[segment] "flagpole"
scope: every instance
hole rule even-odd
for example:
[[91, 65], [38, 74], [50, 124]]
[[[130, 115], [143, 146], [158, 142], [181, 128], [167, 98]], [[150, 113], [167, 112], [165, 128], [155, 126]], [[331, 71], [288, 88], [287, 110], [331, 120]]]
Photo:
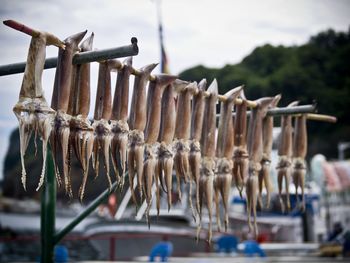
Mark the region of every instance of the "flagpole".
[[162, 15], [161, 6], [161, 0], [155, 0], [156, 8], [158, 23], [159, 40], [160, 46], [161, 59], [160, 60], [160, 67], [161, 73], [169, 73], [169, 71], [167, 67], [167, 57], [165, 51], [163, 37]]

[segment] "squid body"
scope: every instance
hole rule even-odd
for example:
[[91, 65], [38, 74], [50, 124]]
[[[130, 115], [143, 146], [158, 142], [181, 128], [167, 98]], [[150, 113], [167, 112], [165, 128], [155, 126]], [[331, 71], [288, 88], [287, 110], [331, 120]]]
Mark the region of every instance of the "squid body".
[[229, 201], [231, 187], [232, 177], [233, 160], [232, 160], [234, 145], [234, 131], [232, 115], [233, 103], [236, 97], [240, 94], [242, 87], [238, 87], [227, 92], [224, 96], [225, 100], [221, 102], [219, 123], [217, 139], [216, 156], [218, 157], [216, 166], [217, 168], [217, 173], [214, 182], [215, 196], [216, 212], [216, 216], [217, 220], [218, 230], [221, 231], [221, 227], [219, 205], [219, 193], [221, 196], [222, 202], [224, 207], [225, 217], [225, 231], [227, 231], [229, 219], [228, 217]]
[[4, 21], [4, 24], [32, 36], [30, 44], [22, 83], [18, 101], [14, 106], [13, 110], [19, 122], [20, 149], [22, 170], [21, 182], [25, 190], [26, 188], [26, 171], [24, 163], [24, 158], [32, 133], [34, 132], [36, 138], [38, 134], [42, 142], [42, 146], [43, 164], [39, 182], [36, 191], [40, 188], [44, 181], [44, 177], [46, 169], [47, 144], [52, 128], [53, 120], [55, 115], [55, 111], [49, 107], [44, 96], [41, 80], [46, 56], [46, 46], [50, 45], [54, 45], [65, 50], [65, 44], [55, 36], [49, 33], [33, 30], [12, 20]]
[[[253, 228], [255, 237], [257, 236], [258, 232], [256, 218], [256, 214], [258, 191], [258, 175], [261, 169], [261, 162], [263, 155], [263, 141], [262, 132], [263, 118], [266, 116], [267, 110], [274, 98], [267, 97], [256, 100], [257, 106], [252, 110], [249, 123], [248, 138], [249, 165], [249, 173], [246, 184], [247, 211], [248, 217], [248, 224], [250, 232]], [[254, 218], [254, 227], [252, 228], [251, 219], [251, 215], [252, 211]]]

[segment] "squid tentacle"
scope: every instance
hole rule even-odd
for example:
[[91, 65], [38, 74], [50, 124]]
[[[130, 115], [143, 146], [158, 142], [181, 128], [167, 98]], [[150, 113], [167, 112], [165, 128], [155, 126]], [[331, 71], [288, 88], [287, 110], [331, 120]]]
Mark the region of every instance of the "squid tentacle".
[[[248, 222], [249, 230], [252, 231], [253, 229], [254, 236], [257, 237], [258, 233], [257, 221], [256, 218], [257, 214], [256, 213], [256, 209], [258, 198], [258, 178], [257, 174], [259, 170], [260, 169], [254, 166], [257, 164], [249, 164], [251, 165], [249, 174], [248, 179], [247, 177], [246, 188], [247, 204]], [[251, 212], [253, 212], [253, 217], [254, 223], [252, 226], [251, 219]]]
[[[118, 177], [120, 182], [120, 187], [122, 188], [124, 184], [124, 177], [126, 166], [125, 168], [127, 161], [127, 152], [128, 136], [129, 128], [127, 122], [120, 120], [122, 121], [111, 121], [112, 125], [112, 129], [111, 129], [113, 136], [111, 145], [112, 155], [112, 162], [115, 173]], [[118, 170], [119, 162], [121, 169], [122, 173], [120, 176]]]
[[258, 199], [259, 205], [261, 208], [263, 207], [262, 196], [263, 185], [265, 185], [266, 191], [266, 207], [269, 208], [270, 202], [270, 195], [272, 186], [270, 180], [270, 167], [271, 161], [266, 159], [263, 159], [262, 162], [262, 168], [259, 174], [258, 180], [259, 178], [259, 194]]
[[161, 143], [159, 148], [158, 157], [158, 169], [159, 179], [162, 183], [162, 187], [164, 187], [162, 182], [163, 180], [162, 178], [164, 175], [165, 179], [165, 183], [166, 189], [162, 189], [167, 193], [168, 211], [169, 211], [171, 207], [172, 199], [172, 172], [174, 163], [173, 158], [173, 153], [171, 147], [172, 146], [168, 146], [164, 143]]
[[137, 204], [134, 188], [133, 189], [135, 173], [136, 171], [139, 191], [140, 197], [142, 200], [143, 193], [142, 188], [143, 190], [143, 172], [144, 150], [144, 136], [143, 132], [137, 130], [133, 130], [129, 132], [128, 138], [129, 142], [128, 160], [127, 165], [128, 163], [129, 182], [129, 186], [131, 191], [132, 198], [135, 204]]
[[200, 145], [198, 141], [192, 141], [190, 145], [190, 149], [189, 162], [191, 171], [192, 179], [195, 181], [196, 185], [196, 208], [198, 214], [200, 211], [200, 203], [199, 188], [200, 172], [201, 160], [201, 156]]
[[302, 201], [301, 206], [301, 210], [304, 211], [305, 209], [305, 203], [304, 188], [306, 171], [306, 167], [305, 158], [307, 151], [307, 135], [306, 118], [305, 114], [299, 117], [296, 117], [295, 122], [294, 142], [293, 153], [293, 180], [295, 185], [298, 204], [299, 206], [298, 190], [299, 186], [301, 189]]
[[100, 120], [96, 121], [95, 121], [92, 126], [93, 126], [95, 132], [95, 136], [93, 154], [92, 154], [94, 166], [92, 167], [94, 168], [96, 173], [96, 177], [98, 176], [99, 172], [99, 156], [100, 150], [103, 154], [103, 160], [104, 166], [106, 170], [106, 175], [108, 182], [108, 183], [110, 190], [112, 186], [112, 182], [110, 177], [109, 154], [110, 149], [111, 133], [111, 129], [109, 124], [107, 120], [103, 119]]
[[[305, 210], [305, 205], [304, 188], [305, 180], [306, 168], [305, 161], [302, 159], [295, 159], [294, 162], [292, 175], [295, 187], [296, 192], [296, 196], [298, 204], [301, 208], [301, 212]], [[301, 188], [301, 192], [302, 198], [301, 204], [300, 206], [298, 195], [298, 190], [299, 186]]]
[[[232, 160], [231, 160], [227, 158], [220, 158], [217, 163], [218, 171], [214, 182], [216, 198], [217, 200], [215, 201], [219, 202], [219, 194], [221, 195], [222, 203], [223, 201], [224, 211], [224, 222], [225, 230], [226, 232], [228, 228], [229, 218], [228, 220], [229, 198], [232, 179], [232, 177], [231, 173], [233, 164]], [[219, 217], [218, 208], [217, 209], [217, 217], [219, 232], [221, 228], [221, 222]], [[217, 205], [218, 207], [218, 202]]]
[[143, 177], [144, 183], [143, 185], [145, 197], [147, 204], [146, 215], [148, 227], [150, 228], [150, 224], [149, 213], [152, 202], [152, 185], [155, 180], [156, 180], [155, 176], [156, 160], [156, 147], [153, 145], [146, 144], [145, 147], [145, 158], [143, 170]]
[[[290, 175], [291, 171], [290, 169], [291, 163], [290, 159], [286, 156], [280, 156], [279, 159], [278, 165], [276, 168], [278, 171], [278, 190], [281, 209], [283, 213], [287, 210], [288, 211], [290, 210], [289, 191], [289, 187]], [[283, 182], [283, 178], [285, 182], [286, 199], [286, 203], [284, 203], [282, 196]]]

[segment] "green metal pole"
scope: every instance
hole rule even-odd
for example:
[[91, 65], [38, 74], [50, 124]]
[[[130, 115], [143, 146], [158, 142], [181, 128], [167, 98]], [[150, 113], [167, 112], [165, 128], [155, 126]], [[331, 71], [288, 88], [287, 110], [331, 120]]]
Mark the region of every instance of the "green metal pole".
[[103, 202], [107, 199], [109, 195], [115, 191], [118, 185], [117, 181], [112, 184], [111, 190], [110, 188], [106, 190], [97, 197], [94, 201], [90, 203], [86, 209], [82, 212], [67, 225], [57, 233], [54, 236], [53, 242], [56, 244], [77, 225], [84, 219], [89, 215]]
[[43, 262], [44, 255], [46, 252], [45, 245], [45, 241], [46, 227], [45, 229], [46, 223], [46, 209], [45, 205], [46, 183], [46, 179], [45, 177], [45, 182], [43, 185], [41, 192], [41, 220], [40, 224], [41, 224], [40, 230], [41, 228], [40, 234], [41, 232], [41, 261], [39, 262]]
[[[316, 104], [307, 104], [309, 105], [305, 105], [290, 107], [291, 108], [286, 107], [270, 109], [267, 110], [267, 116], [271, 116], [290, 115], [308, 113], [312, 113], [316, 112]], [[250, 116], [251, 112], [252, 111], [247, 111], [247, 116]], [[220, 114], [216, 114], [216, 118], [220, 118]], [[236, 113], [235, 112], [231, 113], [235, 116]]]
[[48, 263], [54, 263], [54, 244], [53, 239], [55, 231], [55, 214], [56, 192], [56, 185], [54, 171], [53, 162], [51, 152], [48, 148], [47, 155], [47, 170], [43, 186], [41, 200], [41, 262]]
[[288, 108], [289, 107], [279, 108], [269, 109], [267, 112], [267, 116], [273, 116], [284, 115], [291, 114], [289, 115], [295, 114], [306, 113], [315, 112], [316, 110], [316, 104], [313, 104], [309, 105], [304, 105], [292, 107]]

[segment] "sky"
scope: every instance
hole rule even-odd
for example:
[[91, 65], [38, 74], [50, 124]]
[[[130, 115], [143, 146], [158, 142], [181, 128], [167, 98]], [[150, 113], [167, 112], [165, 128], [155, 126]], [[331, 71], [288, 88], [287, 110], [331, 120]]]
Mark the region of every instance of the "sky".
[[[238, 63], [256, 47], [268, 43], [274, 45], [299, 45], [305, 43], [313, 35], [330, 28], [340, 31], [349, 31], [350, 19], [350, 0], [295, 0], [291, 1], [273, 0], [256, 1], [216, 0], [162, 0], [161, 5], [165, 46], [167, 53], [171, 72], [177, 74], [186, 69], [201, 64], [210, 67], [221, 67], [225, 65]], [[0, 9], [0, 20], [14, 19], [35, 29], [51, 32], [61, 39], [86, 29], [95, 33], [94, 48], [100, 49], [116, 47], [129, 44], [131, 37], [138, 37], [139, 54], [133, 60], [134, 67], [139, 68], [147, 64], [159, 61], [160, 53], [159, 49], [155, 0], [83, 0], [49, 0], [45, 1], [33, 0], [29, 1], [1, 0]], [[8, 141], [10, 133], [17, 125], [17, 121], [12, 111], [13, 105], [17, 102], [23, 75], [22, 74], [0, 77], [0, 180], [3, 175], [3, 160], [9, 146]], [[0, 65], [25, 61], [30, 41], [29, 36], [0, 24]], [[55, 69], [45, 70], [43, 77], [43, 85], [46, 98], [50, 103]], [[97, 81], [97, 64], [93, 62], [91, 83], [92, 89], [91, 107], [94, 105]], [[50, 46], [47, 50], [47, 57], [57, 56], [58, 48]], [[93, 107], [89, 113], [92, 117]], [[116, 76], [112, 76], [113, 82]]]

